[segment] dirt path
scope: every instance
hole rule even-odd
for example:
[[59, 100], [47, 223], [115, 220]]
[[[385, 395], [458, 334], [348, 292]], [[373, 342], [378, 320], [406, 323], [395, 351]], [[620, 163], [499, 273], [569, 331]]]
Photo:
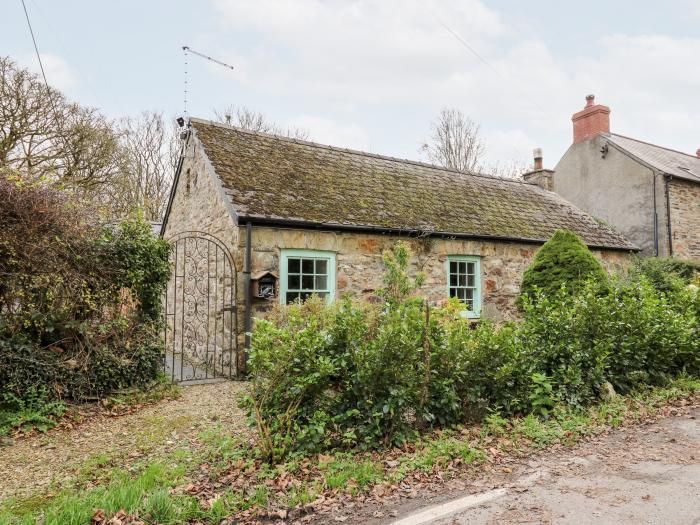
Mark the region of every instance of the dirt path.
[[176, 448], [194, 446], [197, 436], [205, 427], [220, 423], [228, 427], [245, 431], [245, 419], [237, 403], [245, 384], [238, 382], [227, 381], [219, 383], [186, 387], [178, 399], [164, 401], [131, 414], [118, 417], [100, 416], [71, 430], [59, 430], [21, 440], [8, 447], [0, 448], [0, 500], [15, 496], [27, 496], [50, 488], [53, 483], [61, 484], [72, 481], [81, 471], [104, 464], [110, 466], [125, 465], [145, 457], [156, 458]]
[[384, 506], [360, 506], [346, 523], [412, 525], [573, 524], [687, 524], [700, 525], [700, 409], [696, 405], [692, 409], [650, 424], [620, 429], [570, 448], [554, 449], [532, 458], [514, 462], [497, 471], [473, 480], [457, 480], [452, 484], [401, 502], [393, 501]]

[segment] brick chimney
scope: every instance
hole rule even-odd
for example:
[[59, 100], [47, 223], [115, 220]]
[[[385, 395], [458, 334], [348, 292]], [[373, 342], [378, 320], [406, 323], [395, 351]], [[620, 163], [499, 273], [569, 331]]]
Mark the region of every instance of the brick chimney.
[[541, 148], [537, 148], [533, 150], [534, 164], [534, 170], [542, 170], [543, 168], [543, 155], [542, 150]]
[[526, 182], [537, 185], [548, 191], [552, 191], [554, 182], [553, 178], [554, 174], [553, 170], [543, 168], [543, 153], [541, 148], [537, 148], [533, 150], [534, 164], [533, 169], [523, 174], [523, 178]]
[[610, 107], [594, 103], [595, 95], [586, 95], [586, 107], [572, 116], [573, 128], [573, 143], [576, 144], [589, 139], [601, 133], [610, 133]]

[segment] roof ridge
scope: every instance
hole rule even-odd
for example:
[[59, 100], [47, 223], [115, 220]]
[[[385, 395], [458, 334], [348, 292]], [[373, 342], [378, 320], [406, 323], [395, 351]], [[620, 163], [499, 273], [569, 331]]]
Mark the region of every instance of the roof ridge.
[[190, 116], [189, 121], [220, 127], [247, 134], [266, 137], [316, 148], [334, 151], [341, 151], [352, 154], [385, 160], [394, 161], [438, 170], [458, 175], [463, 175], [486, 178], [501, 181], [531, 186], [533, 184], [526, 181], [512, 178], [473, 172], [460, 171], [437, 165], [420, 161], [369, 152], [348, 148], [344, 148], [286, 136], [264, 132], [254, 131], [224, 123]]
[[[693, 154], [670, 148], [663, 146], [631, 137], [617, 133], [611, 133], [613, 132], [607, 134], [607, 135], [621, 137], [621, 138], [634, 141], [640, 143], [650, 146], [655, 147], [683, 155], [700, 161], [700, 158]], [[605, 133], [602, 134], [606, 135]]]

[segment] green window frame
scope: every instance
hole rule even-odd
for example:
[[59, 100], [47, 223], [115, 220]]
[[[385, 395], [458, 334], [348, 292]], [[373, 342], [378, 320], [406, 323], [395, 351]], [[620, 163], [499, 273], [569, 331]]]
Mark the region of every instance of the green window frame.
[[466, 306], [465, 313], [466, 317], [471, 318], [479, 318], [481, 313], [481, 261], [480, 257], [474, 256], [470, 256], [452, 255], [447, 258], [446, 265], [447, 287], [448, 297], [456, 297]]
[[280, 292], [279, 296], [281, 304], [290, 304], [297, 300], [303, 301], [314, 294], [321, 296], [329, 303], [335, 298], [336, 274], [336, 252], [325, 251], [294, 249], [282, 249], [280, 259]]

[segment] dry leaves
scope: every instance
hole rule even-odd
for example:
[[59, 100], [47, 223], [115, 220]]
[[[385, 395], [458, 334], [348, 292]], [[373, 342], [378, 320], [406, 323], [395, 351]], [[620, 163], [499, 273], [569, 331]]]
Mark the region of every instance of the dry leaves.
[[143, 521], [136, 515], [130, 515], [123, 509], [117, 512], [114, 516], [109, 519], [106, 518], [105, 510], [99, 509], [95, 511], [95, 512], [91, 520], [91, 525], [149, 525]]

